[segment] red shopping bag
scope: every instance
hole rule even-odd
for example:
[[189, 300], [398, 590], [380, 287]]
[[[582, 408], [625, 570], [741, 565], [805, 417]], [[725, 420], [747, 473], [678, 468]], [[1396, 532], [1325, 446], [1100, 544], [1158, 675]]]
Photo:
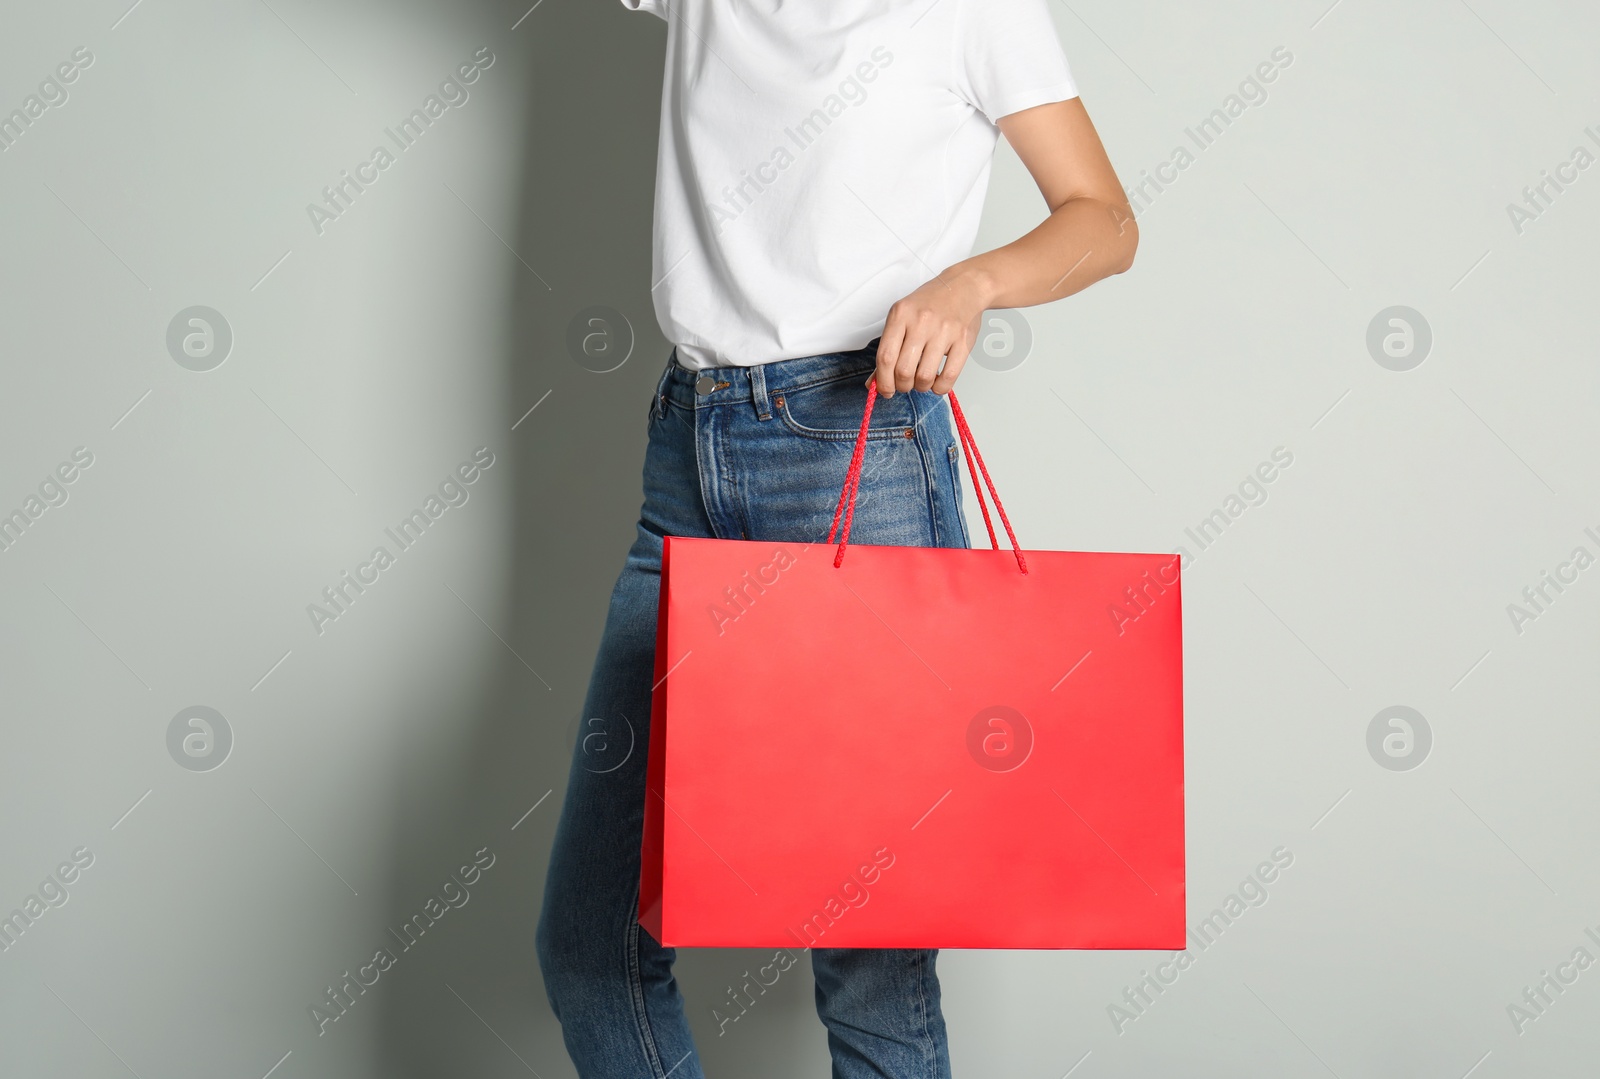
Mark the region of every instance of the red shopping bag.
[[994, 489], [953, 392], [950, 400], [993, 550], [846, 545], [876, 387], [872, 387], [828, 545], [668, 537], [663, 556], [638, 918], [666, 946], [1053, 948], [1182, 949], [1185, 907], [1180, 587], [1177, 557], [1164, 554], [1021, 551], [996, 495], [994, 500], [1013, 550], [1001, 551], [976, 472]]

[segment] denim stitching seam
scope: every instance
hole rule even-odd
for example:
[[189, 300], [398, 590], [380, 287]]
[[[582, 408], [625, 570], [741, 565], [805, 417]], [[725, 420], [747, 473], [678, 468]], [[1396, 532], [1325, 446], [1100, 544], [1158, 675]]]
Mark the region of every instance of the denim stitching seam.
[[[640, 929], [636, 921], [631, 921], [626, 932], [628, 977], [631, 1002], [634, 1010], [636, 1026], [653, 1079], [665, 1079], [645, 1005], [638, 955], [638, 940]], [[635, 900], [630, 910], [637, 905], [637, 889], [634, 890]]]
[[919, 971], [917, 979], [919, 1008], [921, 1013], [921, 1026], [930, 1079], [940, 1079], [938, 1072], [938, 1056], [928, 1020], [926, 985], [927, 972], [925, 968], [927, 956], [926, 950], [919, 949], [916, 953]]
[[971, 540], [964, 514], [962, 477], [960, 471], [961, 461], [959, 455], [959, 449], [957, 443], [951, 443], [946, 452], [947, 463], [950, 476], [952, 501], [956, 524], [960, 531], [964, 548], [971, 549]]
[[923, 429], [924, 422], [932, 413], [918, 402], [917, 396], [909, 397], [913, 417], [912, 438], [923, 470], [925, 492], [932, 547], [942, 547], [938, 510], [939, 486], [934, 465], [930, 460], [931, 447]]

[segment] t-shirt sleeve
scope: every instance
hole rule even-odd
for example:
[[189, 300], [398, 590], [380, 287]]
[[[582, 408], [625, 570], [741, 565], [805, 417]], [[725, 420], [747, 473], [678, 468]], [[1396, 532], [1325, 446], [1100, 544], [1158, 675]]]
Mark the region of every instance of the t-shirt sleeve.
[[666, 5], [667, 0], [620, 0], [624, 7], [634, 11], [646, 11], [665, 19], [667, 18]]
[[1004, 116], [1042, 104], [1078, 97], [1078, 90], [1047, 7], [1047, 0], [951, 0], [955, 5], [955, 91], [993, 122]]

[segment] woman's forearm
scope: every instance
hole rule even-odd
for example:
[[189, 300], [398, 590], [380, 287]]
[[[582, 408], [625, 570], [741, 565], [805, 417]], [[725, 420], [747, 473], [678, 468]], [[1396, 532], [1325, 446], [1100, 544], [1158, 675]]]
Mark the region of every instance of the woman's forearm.
[[1018, 308], [1041, 304], [1076, 293], [1096, 282], [1131, 268], [1139, 234], [1130, 207], [1085, 196], [1068, 199], [1033, 230], [1010, 243], [954, 264], [939, 277], [954, 288], [977, 296], [984, 309]]

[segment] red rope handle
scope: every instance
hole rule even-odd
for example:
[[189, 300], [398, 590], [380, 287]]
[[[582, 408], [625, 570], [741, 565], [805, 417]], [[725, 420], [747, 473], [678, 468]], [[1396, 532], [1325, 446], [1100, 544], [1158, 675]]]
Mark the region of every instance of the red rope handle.
[[869, 386], [864, 412], [852, 456], [828, 538], [828, 542], [832, 543], [839, 528], [840, 516], [844, 512], [844, 527], [834, 561], [835, 568], [840, 566], [853, 515], [870, 418], [877, 395], [877, 388], [875, 379]]
[[[953, 389], [949, 394], [951, 408], [975, 489], [994, 550], [1001, 549], [983, 496], [983, 485], [987, 486], [1010, 542], [1020, 571], [1028, 574], [1027, 565], [991, 476], [988, 472]], [[830, 544], [839, 533], [839, 540], [833, 564], [837, 567], [841, 565], [850, 530], [859, 484], [871, 413], [877, 396], [876, 379], [869, 384], [863, 416], [828, 538]], [[982, 473], [984, 484], [978, 482], [978, 472]], [[843, 529], [840, 535], [841, 514], [843, 518]]]
[[[1003, 507], [993, 480], [988, 472], [955, 394], [953, 390], [949, 394], [952, 411], [959, 431], [964, 435], [964, 439], [982, 474], [1013, 549], [1019, 568], [1024, 574], [1028, 572], [1024, 558], [1008, 517]], [[997, 542], [994, 549], [998, 549]]]
[[964, 424], [957, 423], [957, 428], [972, 485], [979, 504], [990, 540], [992, 549], [999, 550], [1000, 546], [990, 517], [982, 483], [979, 478], [975, 463], [976, 449], [970, 432]]

